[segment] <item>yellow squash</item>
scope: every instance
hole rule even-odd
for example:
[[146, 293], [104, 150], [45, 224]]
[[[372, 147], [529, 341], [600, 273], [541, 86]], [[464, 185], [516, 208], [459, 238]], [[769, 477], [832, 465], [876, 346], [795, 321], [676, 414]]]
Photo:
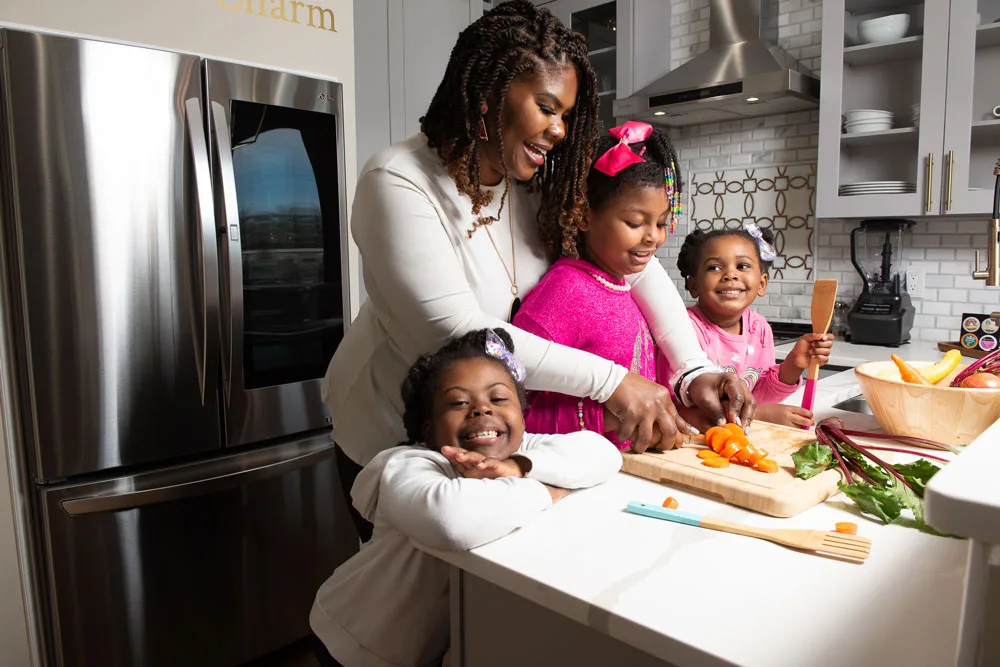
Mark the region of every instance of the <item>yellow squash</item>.
[[933, 365], [928, 367], [921, 368], [917, 371], [930, 383], [935, 384], [943, 379], [951, 373], [958, 365], [962, 359], [962, 354], [957, 350], [949, 350], [940, 361]]

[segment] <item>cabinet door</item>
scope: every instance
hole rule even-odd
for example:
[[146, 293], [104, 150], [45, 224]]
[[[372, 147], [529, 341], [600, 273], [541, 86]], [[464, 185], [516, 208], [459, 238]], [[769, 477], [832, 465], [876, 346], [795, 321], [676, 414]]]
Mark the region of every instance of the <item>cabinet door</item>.
[[[942, 212], [948, 215], [982, 215], [991, 213], [994, 181], [993, 169], [1000, 154], [1000, 108], [995, 109], [1000, 103], [1000, 24], [1000, 0], [954, 0], [951, 6], [950, 31], [944, 149], [945, 178]], [[977, 26], [977, 10], [981, 21]]]
[[[817, 210], [818, 217], [848, 218], [890, 216], [915, 217], [939, 213], [945, 104], [944, 93], [947, 75], [949, 0], [827, 0], [823, 5], [822, 82]], [[859, 43], [859, 23], [894, 13], [906, 13], [910, 24], [903, 38], [877, 43]], [[845, 133], [843, 114], [861, 110], [893, 113], [891, 128], [863, 132]], [[869, 183], [889, 181], [907, 183], [910, 190], [894, 193], [872, 191]], [[843, 192], [842, 187], [866, 183], [851, 196]]]

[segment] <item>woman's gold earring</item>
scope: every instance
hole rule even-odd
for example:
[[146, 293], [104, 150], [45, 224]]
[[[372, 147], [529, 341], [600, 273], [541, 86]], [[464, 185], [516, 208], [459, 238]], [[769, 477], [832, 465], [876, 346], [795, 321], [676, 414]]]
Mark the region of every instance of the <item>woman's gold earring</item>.
[[485, 116], [488, 110], [487, 106], [484, 103], [481, 107], [480, 132], [479, 139], [487, 142], [489, 138], [485, 121]]

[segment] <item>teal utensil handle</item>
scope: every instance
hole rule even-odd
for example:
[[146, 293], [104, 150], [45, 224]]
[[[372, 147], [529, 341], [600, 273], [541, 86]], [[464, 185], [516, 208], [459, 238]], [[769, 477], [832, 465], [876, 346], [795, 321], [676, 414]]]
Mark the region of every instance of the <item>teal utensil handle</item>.
[[698, 515], [686, 512], [670, 509], [653, 504], [633, 501], [628, 503], [626, 509], [628, 512], [640, 515], [698, 527], [700, 527], [702, 518]]

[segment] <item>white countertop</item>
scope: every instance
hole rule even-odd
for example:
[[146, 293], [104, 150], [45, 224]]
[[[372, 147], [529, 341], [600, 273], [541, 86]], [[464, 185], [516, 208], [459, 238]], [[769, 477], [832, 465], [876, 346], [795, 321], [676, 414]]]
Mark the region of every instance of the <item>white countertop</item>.
[[[443, 560], [545, 607], [681, 667], [740, 665], [747, 667], [938, 666], [953, 664], [958, 634], [969, 541], [936, 537], [899, 525], [884, 526], [864, 517], [841, 495], [790, 519], [772, 518], [622, 473], [603, 486], [571, 494], [529, 525], [504, 538], [467, 553], [434, 553]], [[873, 541], [872, 556], [863, 564], [848, 563], [801, 553], [759, 540], [632, 515], [623, 510], [629, 501], [660, 503], [668, 494], [677, 498], [683, 511], [762, 526], [832, 530], [836, 521], [852, 521]], [[836, 413], [849, 425], [867, 430], [875, 421], [868, 416], [832, 410], [831, 404], [859, 393], [851, 371], [819, 381], [815, 413], [820, 418]], [[865, 359], [889, 356], [880, 348], [868, 348]]]
[[[898, 347], [875, 346], [849, 343], [838, 339], [834, 344], [829, 363], [831, 365], [853, 367], [867, 361], [882, 360], [888, 360], [891, 354], [896, 354], [907, 361], [922, 360], [938, 360], [944, 355], [937, 347], [937, 343], [928, 341], [912, 341]], [[780, 345], [775, 348], [776, 357], [779, 361], [784, 359], [791, 350], [795, 341]]]

